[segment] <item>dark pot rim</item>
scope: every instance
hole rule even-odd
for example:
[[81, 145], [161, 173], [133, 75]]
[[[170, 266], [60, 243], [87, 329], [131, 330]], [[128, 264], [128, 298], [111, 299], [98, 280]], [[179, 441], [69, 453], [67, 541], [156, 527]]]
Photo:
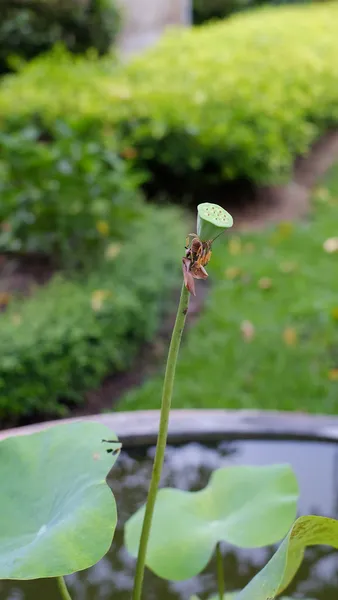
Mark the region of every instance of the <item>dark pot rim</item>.
[[[253, 410], [190, 409], [171, 410], [169, 426], [168, 442], [174, 444], [189, 442], [213, 442], [242, 439], [312, 441], [338, 443], [338, 416], [305, 414], [307, 413]], [[152, 445], [156, 442], [159, 421], [160, 411], [156, 410], [146, 411], [120, 412], [99, 414], [78, 418], [74, 418], [45, 422], [18, 428], [10, 429], [0, 432], [0, 440], [10, 436], [28, 434], [36, 432], [58, 424], [82, 421], [93, 421], [100, 422], [115, 432], [125, 447], [147, 446]]]

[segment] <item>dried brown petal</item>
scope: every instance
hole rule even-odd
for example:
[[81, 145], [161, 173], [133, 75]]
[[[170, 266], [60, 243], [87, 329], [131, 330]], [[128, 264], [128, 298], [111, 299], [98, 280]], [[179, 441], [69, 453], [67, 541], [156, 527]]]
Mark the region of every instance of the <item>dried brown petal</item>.
[[193, 277], [196, 279], [204, 279], [204, 280], [208, 278], [208, 274], [203, 266], [193, 265], [191, 268], [191, 272]]
[[193, 294], [194, 296], [196, 295], [195, 290], [195, 286], [193, 277], [190, 271], [191, 261], [191, 260], [187, 258], [183, 258], [182, 261], [182, 265], [184, 280], [185, 286], [189, 292]]

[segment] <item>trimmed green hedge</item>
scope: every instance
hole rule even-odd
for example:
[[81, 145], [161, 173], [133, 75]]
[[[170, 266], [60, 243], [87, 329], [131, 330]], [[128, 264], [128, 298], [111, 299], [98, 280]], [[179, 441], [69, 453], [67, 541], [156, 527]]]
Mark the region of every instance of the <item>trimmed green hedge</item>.
[[69, 404], [82, 402], [85, 392], [98, 386], [105, 376], [126, 368], [142, 341], [151, 339], [158, 325], [160, 313], [168, 302], [172, 288], [180, 279], [179, 259], [186, 233], [180, 216], [175, 210], [147, 208], [143, 219], [130, 230], [130, 239], [121, 246], [113, 246], [106, 261], [86, 278], [71, 281], [59, 275], [29, 299], [11, 306], [8, 311], [0, 316], [0, 420], [16, 422], [23, 417], [38, 415], [66, 415]]
[[69, 124], [82, 125], [96, 124], [102, 127], [111, 120], [111, 92], [115, 90], [114, 81], [119, 70], [117, 63], [112, 56], [99, 58], [90, 53], [85, 56], [70, 54], [60, 44], [50, 52], [40, 56], [24, 66], [18, 73], [9, 75], [0, 81], [0, 116], [2, 123], [18, 126], [26, 126], [30, 119], [40, 119], [40, 124], [48, 127], [54, 124], [56, 120], [61, 119]]
[[120, 18], [117, 3], [113, 0], [1, 0], [0, 43], [0, 73], [11, 70], [13, 56], [27, 61], [49, 49], [56, 43], [63, 42], [70, 51], [78, 53], [84, 52], [90, 48], [94, 48], [101, 54], [106, 53], [116, 38], [120, 25]]
[[338, 123], [338, 80], [336, 72], [338, 3], [326, 2], [318, 5], [269, 8], [236, 15], [223, 22], [167, 34], [157, 47], [145, 53], [124, 67], [110, 67], [107, 61], [75, 60], [54, 53], [31, 64], [17, 77], [10, 77], [0, 88], [0, 118], [7, 123], [14, 118], [25, 122], [37, 113], [45, 126], [61, 117], [69, 123], [80, 122], [105, 130], [110, 124], [123, 144], [123, 153], [134, 166], [149, 170], [157, 191], [166, 192], [177, 183], [180, 189], [193, 193], [207, 185], [238, 179], [250, 180], [259, 184], [278, 183], [289, 176], [296, 156], [307, 152], [312, 143], [331, 126]]
[[84, 123], [74, 123], [70, 125], [59, 119], [47, 127], [37, 118], [30, 118], [25, 126], [23, 122], [0, 131], [0, 251], [49, 255], [54, 265], [65, 267], [82, 267], [94, 263], [112, 237], [125, 236], [131, 223], [142, 211], [142, 199], [138, 190], [140, 179], [117, 153], [116, 141], [112, 133], [88, 126]]
[[338, 38], [337, 32], [338, 2], [309, 6], [279, 7], [243, 13], [221, 22], [167, 35], [157, 47], [142, 55], [127, 67], [125, 77], [124, 104], [119, 109], [119, 126], [137, 152], [137, 163], [149, 168], [157, 179], [157, 186], [175, 179], [189, 190], [198, 190], [201, 184], [218, 184], [225, 180], [248, 179], [259, 184], [278, 183], [289, 176], [296, 156], [306, 153], [313, 141], [338, 121], [338, 81], [337, 72]]
[[[119, 154], [120, 149], [116, 134], [102, 112], [99, 119], [96, 110], [103, 90], [99, 82], [111, 80], [115, 67], [111, 59], [101, 60], [69, 55], [59, 46], [49, 55], [27, 65], [22, 74], [7, 76], [0, 86], [0, 252], [39, 253], [50, 256], [57, 267], [87, 266], [96, 260], [112, 236], [119, 237], [125, 235], [131, 222], [139, 216], [143, 202], [138, 188], [143, 177], [130, 167]], [[72, 111], [68, 105], [68, 101], [72, 103]]]

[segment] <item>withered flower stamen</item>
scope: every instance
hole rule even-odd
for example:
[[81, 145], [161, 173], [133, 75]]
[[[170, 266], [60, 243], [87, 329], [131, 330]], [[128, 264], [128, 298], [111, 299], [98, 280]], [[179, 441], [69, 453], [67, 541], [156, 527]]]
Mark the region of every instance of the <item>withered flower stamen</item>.
[[[183, 272], [185, 285], [189, 292], [196, 296], [195, 289], [194, 279], [207, 279], [208, 274], [204, 267], [208, 264], [212, 254], [211, 250], [212, 240], [202, 242], [196, 234], [189, 234], [187, 241], [186, 254], [182, 260], [183, 262]], [[193, 238], [189, 244], [189, 239], [192, 235]]]

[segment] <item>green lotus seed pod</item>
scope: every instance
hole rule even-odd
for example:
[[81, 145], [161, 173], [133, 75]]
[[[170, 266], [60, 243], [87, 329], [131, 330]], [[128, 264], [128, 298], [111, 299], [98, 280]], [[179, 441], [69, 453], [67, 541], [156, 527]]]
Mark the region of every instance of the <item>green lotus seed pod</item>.
[[233, 218], [227, 211], [217, 204], [207, 203], [203, 203], [198, 205], [197, 209], [198, 213], [197, 224], [197, 234], [202, 241], [212, 240], [222, 232], [220, 231], [233, 226]]

